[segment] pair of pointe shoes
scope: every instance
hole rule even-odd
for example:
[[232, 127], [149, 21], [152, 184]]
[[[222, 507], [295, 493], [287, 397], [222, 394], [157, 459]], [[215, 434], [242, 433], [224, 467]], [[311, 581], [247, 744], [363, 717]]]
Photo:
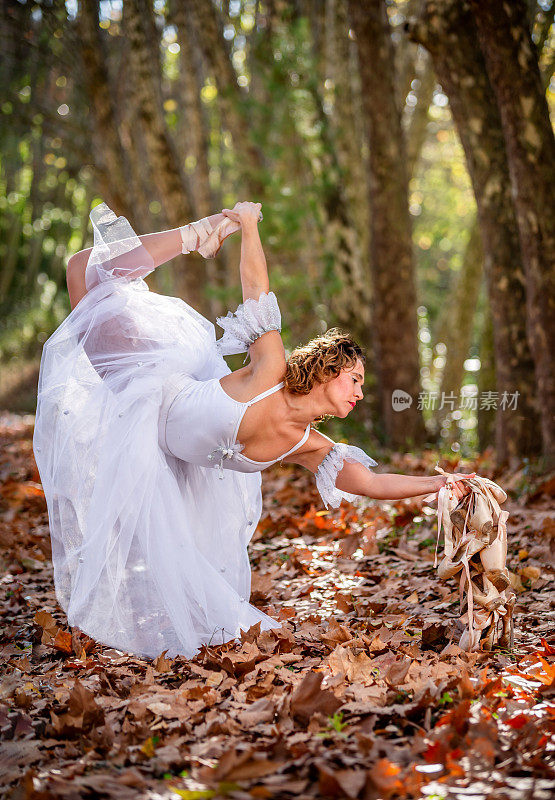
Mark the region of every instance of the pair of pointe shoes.
[[[215, 257], [226, 238], [240, 229], [241, 225], [228, 217], [224, 217], [217, 225], [213, 226], [209, 218], [204, 218], [180, 227], [180, 231], [182, 242], [182, 253], [187, 254], [195, 250], [206, 259]], [[263, 219], [262, 211], [259, 213], [259, 222]]]
[[[513, 611], [516, 597], [512, 595], [507, 601], [504, 608], [497, 612], [490, 614], [484, 628], [475, 627], [471, 630], [467, 627], [461, 636], [459, 642], [459, 647], [467, 652], [484, 651], [491, 651], [495, 645], [504, 650], [512, 650], [514, 645], [514, 622]], [[498, 631], [501, 622], [501, 632]]]
[[[438, 567], [438, 576], [443, 580], [453, 577], [463, 568], [465, 559], [469, 560], [478, 553], [494, 543], [498, 535], [498, 525], [494, 518], [492, 511], [483, 495], [471, 493], [464, 497], [450, 514], [450, 518], [454, 528], [460, 533], [460, 541], [451, 554], [444, 556]], [[504, 564], [499, 563], [490, 565], [485, 571], [486, 577], [499, 593], [503, 591], [511, 584], [508, 571]], [[506, 496], [503, 492], [504, 497], [500, 494], [499, 499], [502, 503]]]

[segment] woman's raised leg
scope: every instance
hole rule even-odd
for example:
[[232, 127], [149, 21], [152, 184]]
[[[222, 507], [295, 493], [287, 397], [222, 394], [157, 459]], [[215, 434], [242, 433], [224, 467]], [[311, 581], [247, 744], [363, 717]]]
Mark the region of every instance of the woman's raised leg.
[[72, 309], [79, 302], [89, 289], [97, 283], [99, 270], [109, 271], [113, 276], [131, 279], [144, 277], [158, 267], [182, 253], [197, 251], [206, 258], [214, 257], [224, 240], [241, 226], [222, 214], [218, 213], [189, 224], [173, 229], [136, 236], [128, 226], [133, 237], [111, 242], [106, 248], [98, 253], [99, 262], [96, 268], [89, 264], [89, 258], [93, 248], [83, 249], [69, 258], [67, 268], [67, 281]]

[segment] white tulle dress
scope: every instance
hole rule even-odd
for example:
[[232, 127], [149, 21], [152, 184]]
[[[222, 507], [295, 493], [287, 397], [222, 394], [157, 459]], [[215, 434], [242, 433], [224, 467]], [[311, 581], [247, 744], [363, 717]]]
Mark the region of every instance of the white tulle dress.
[[[56, 595], [71, 624], [103, 644], [153, 659], [162, 652], [193, 656], [203, 644], [221, 644], [257, 623], [264, 629], [279, 627], [279, 623], [249, 603], [251, 575], [247, 547], [261, 514], [261, 470], [273, 462], [256, 462], [243, 456], [236, 439], [240, 421], [250, 403], [238, 403], [225, 393], [218, 379], [230, 372], [223, 355], [247, 351], [249, 344], [268, 330], [280, 330], [280, 313], [273, 292], [242, 304], [236, 312], [218, 320], [225, 334], [217, 343], [213, 324], [180, 299], [151, 292], [143, 278], [154, 269], [153, 261], [125, 218], [115, 216], [104, 203], [90, 212], [95, 238], [86, 273], [87, 293], [47, 341], [42, 354], [33, 447], [48, 506]], [[337, 491], [334, 478], [346, 460], [375, 464], [361, 449], [337, 444], [322, 463], [316, 477], [325, 504], [335, 505], [354, 496]], [[310, 429], [293, 449], [302, 446]]]

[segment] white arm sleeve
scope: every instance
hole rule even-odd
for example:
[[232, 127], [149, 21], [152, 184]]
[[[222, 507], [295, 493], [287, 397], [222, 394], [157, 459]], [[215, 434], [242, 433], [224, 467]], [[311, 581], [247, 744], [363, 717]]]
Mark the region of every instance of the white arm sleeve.
[[281, 331], [281, 316], [276, 296], [273, 292], [263, 293], [262, 292], [258, 300], [249, 297], [244, 303], [240, 304], [235, 312], [230, 312], [224, 317], [217, 318], [217, 324], [224, 329], [224, 335], [216, 342], [223, 356], [247, 352], [250, 345], [266, 332], [273, 330]]
[[154, 259], [142, 243], [125, 217], [117, 217], [105, 202], [94, 207], [90, 214], [94, 235], [94, 244], [88, 260], [85, 272], [85, 284], [87, 291], [102, 282], [117, 278], [125, 278], [129, 280], [142, 279], [155, 269]]
[[377, 462], [367, 455], [361, 448], [337, 442], [321, 462], [315, 475], [317, 488], [326, 508], [330, 506], [334, 508], [339, 507], [343, 499], [351, 502], [358, 496], [341, 490], [336, 487], [337, 476], [343, 468], [345, 461], [353, 463], [357, 462], [368, 468], [377, 466]]

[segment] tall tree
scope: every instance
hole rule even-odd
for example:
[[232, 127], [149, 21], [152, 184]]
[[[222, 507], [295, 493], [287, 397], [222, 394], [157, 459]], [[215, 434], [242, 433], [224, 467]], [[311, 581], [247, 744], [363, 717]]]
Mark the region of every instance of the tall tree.
[[242, 191], [247, 191], [255, 200], [262, 201], [264, 188], [263, 172], [265, 166], [263, 155], [253, 139], [248, 117], [247, 94], [237, 81], [237, 74], [233, 65], [229, 44], [223, 35], [223, 24], [218, 10], [210, 0], [175, 0], [175, 5], [181, 5], [187, 15], [189, 23], [194, 28], [197, 40], [212, 74], [218, 91], [223, 117], [232, 137], [234, 148], [238, 158], [239, 173], [243, 184]]
[[[349, 7], [358, 48], [364, 106], [369, 138], [369, 175], [371, 222], [371, 246], [370, 257], [373, 280], [373, 315], [372, 326], [375, 338], [377, 370], [381, 400], [381, 410], [387, 437], [394, 446], [421, 441], [424, 433], [423, 422], [415, 400], [419, 392], [420, 378], [417, 339], [416, 293], [408, 200], [408, 182], [405, 146], [395, 92], [393, 50], [384, 0], [351, 0]], [[413, 398], [412, 405], [399, 412], [393, 409], [392, 397], [394, 390], [402, 390]]]
[[332, 27], [335, 20], [331, 13], [326, 14], [326, 3], [309, 3], [313, 59], [316, 69], [308, 85], [314, 104], [322, 149], [315, 161], [321, 162], [323, 169], [321, 180], [321, 200], [323, 239], [323, 258], [331, 273], [339, 279], [340, 287], [331, 297], [330, 306], [335, 319], [342, 325], [348, 327], [365, 348], [369, 345], [370, 300], [366, 259], [362, 258], [355, 226], [350, 214], [351, 209], [346, 189], [348, 178], [345, 159], [341, 161], [346, 149], [342, 141], [344, 133], [336, 118], [326, 112], [324, 94], [325, 87], [331, 83], [327, 70], [341, 57], [334, 52], [340, 46], [341, 36], [346, 38], [347, 32], [345, 28], [337, 38]]
[[519, 392], [517, 407], [500, 409], [496, 421], [496, 452], [501, 462], [513, 456], [530, 455], [538, 451], [539, 444], [535, 392], [534, 369], [527, 338], [523, 310], [526, 295], [511, 188], [500, 118], [477, 39], [472, 17], [468, 5], [458, 0], [428, 0], [423, 5], [420, 17], [408, 23], [411, 37], [425, 46], [431, 53], [437, 78], [449, 98], [451, 112], [459, 133], [475, 195], [484, 254], [484, 266], [492, 315], [495, 346], [497, 391], [500, 401], [504, 392]]
[[[361, 171], [361, 141], [357, 139], [356, 102], [351, 72], [351, 41], [348, 36], [349, 28], [347, 0], [327, 0], [327, 4], [317, 4], [312, 19], [320, 15], [321, 36], [315, 37], [314, 50], [319, 56], [321, 85], [315, 89], [315, 99], [319, 112], [320, 128], [324, 146], [329, 156], [329, 171], [325, 182], [326, 200], [324, 207], [327, 213], [325, 224], [326, 252], [334, 264], [343, 287], [335, 299], [334, 310], [341, 324], [348, 325], [365, 347], [371, 345], [370, 322], [370, 298], [368, 250], [361, 247], [363, 240], [367, 246], [367, 233], [357, 224], [361, 208], [367, 211], [367, 187], [365, 182], [357, 179]], [[323, 93], [332, 99], [331, 113], [326, 113]]]
[[539, 68], [536, 49], [532, 41], [527, 16], [527, 9], [523, 0], [490, 0], [486, 3], [470, 0], [487, 69], [497, 100], [505, 139], [523, 261], [526, 270], [527, 292], [527, 322], [529, 339], [535, 363], [539, 406], [544, 452], [553, 456], [555, 452], [555, 292], [555, 216], [553, 212], [555, 177], [555, 140]]
[[[144, 134], [145, 143], [152, 169], [152, 174], [169, 223], [174, 228], [194, 219], [193, 206], [174, 143], [167, 126], [162, 103], [157, 37], [151, 0], [129, 0], [123, 5], [124, 27], [129, 38], [130, 60], [133, 70], [132, 86]], [[187, 301], [201, 311], [207, 311], [207, 303], [204, 293], [206, 274], [204, 263], [201, 259], [189, 256], [186, 269], [180, 270], [177, 276], [178, 288], [185, 296]]]
[[113, 92], [111, 88], [99, 23], [99, 0], [82, 0], [78, 17], [78, 24], [81, 40], [79, 52], [82, 63], [82, 86], [89, 100], [92, 122], [92, 136], [96, 163], [103, 163], [105, 170], [110, 177], [107, 187], [110, 191], [105, 196], [105, 200], [121, 214], [129, 215], [132, 209], [131, 199], [128, 192], [129, 176], [125, 169], [126, 163], [125, 153], [121, 141], [113, 103]]
[[482, 281], [483, 251], [479, 227], [475, 221], [471, 228], [469, 240], [465, 250], [461, 269], [457, 276], [448, 300], [444, 305], [438, 326], [437, 341], [445, 343], [447, 349], [446, 362], [442, 377], [441, 391], [447, 395], [453, 393], [458, 396], [462, 385], [464, 374], [464, 362], [468, 355], [471, 342], [477, 301]]
[[204, 217], [214, 212], [214, 199], [210, 188], [208, 148], [209, 134], [205, 124], [201, 99], [201, 90], [194, 50], [194, 36], [183, 3], [173, 0], [169, 5], [168, 22], [176, 27], [179, 46], [179, 75], [180, 99], [184, 102], [180, 112], [183, 122], [181, 130], [184, 141], [184, 154], [195, 162], [191, 172], [191, 192], [195, 206], [195, 216]]
[[484, 303], [483, 317], [481, 322], [479, 354], [481, 364], [477, 379], [480, 402], [478, 403], [477, 418], [478, 445], [482, 452], [488, 447], [495, 445], [496, 435], [496, 410], [493, 402], [489, 403], [487, 399], [492, 386], [496, 385], [496, 366], [493, 323], [490, 306], [486, 299]]
[[[216, 195], [210, 184], [209, 148], [210, 132], [203, 110], [201, 97], [202, 81], [200, 70], [200, 54], [184, 3], [173, 0], [169, 4], [168, 23], [175, 25], [179, 47], [179, 68], [177, 82], [179, 113], [180, 121], [177, 145], [186, 167], [186, 176], [194, 206], [194, 216], [198, 218], [206, 217], [222, 207], [221, 197]], [[210, 286], [214, 288], [225, 285], [225, 274], [228, 269], [228, 248], [223, 248], [217, 259], [207, 261], [205, 266], [207, 279]], [[225, 312], [222, 304], [212, 292], [209, 298], [210, 313], [215, 317]]]

